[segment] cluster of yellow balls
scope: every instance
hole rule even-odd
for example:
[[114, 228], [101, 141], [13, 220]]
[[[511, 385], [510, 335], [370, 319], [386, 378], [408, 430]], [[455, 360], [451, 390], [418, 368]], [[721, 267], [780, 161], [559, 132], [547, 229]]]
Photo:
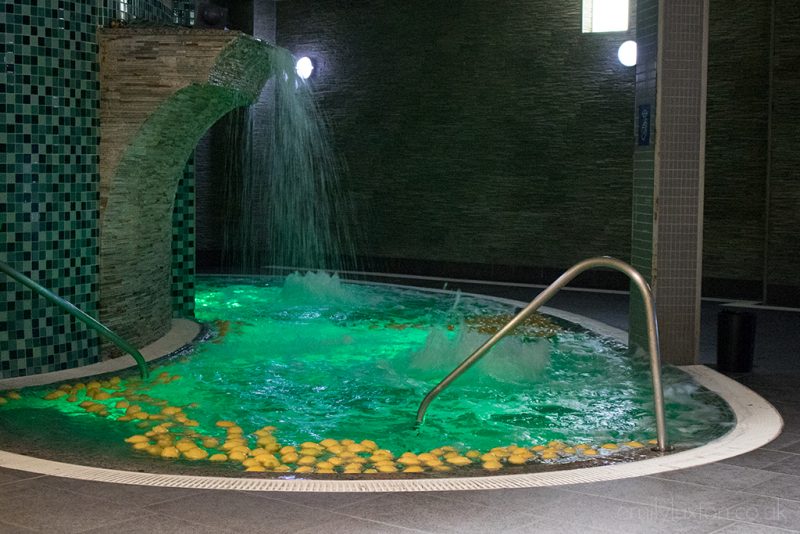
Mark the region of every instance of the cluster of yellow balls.
[[[585, 444], [572, 446], [556, 441], [531, 447], [510, 446], [494, 448], [484, 453], [474, 449], [462, 454], [453, 446], [443, 446], [424, 453], [405, 452], [396, 457], [391, 451], [381, 448], [372, 440], [355, 441], [350, 439], [324, 439], [318, 442], [305, 442], [297, 446], [291, 445], [282, 446], [273, 435], [276, 427], [266, 426], [254, 432], [255, 440], [254, 444], [245, 436], [241, 427], [232, 421], [217, 421], [216, 426], [226, 430], [226, 438], [221, 442], [215, 438], [196, 434], [192, 437], [185, 436], [177, 440], [169, 433], [170, 423], [160, 424], [147, 433], [131, 436], [126, 440], [136, 450], [169, 459], [203, 460], [240, 463], [248, 472], [281, 472], [329, 474], [358, 474], [446, 472], [458, 467], [479, 466], [490, 471], [497, 471], [506, 466], [553, 461], [573, 457], [593, 457], [601, 452]], [[631, 440], [621, 445], [607, 443], [598, 448], [614, 452], [621, 448], [642, 448], [643, 444]], [[206, 449], [217, 451], [210, 454]]]
[[[473, 467], [495, 472], [508, 466], [519, 466], [534, 463], [554, 463], [567, 460], [586, 459], [624, 449], [638, 449], [644, 446], [641, 442], [606, 443], [595, 448], [588, 444], [571, 445], [558, 441], [526, 447], [515, 445], [496, 447], [488, 451], [471, 450], [464, 452], [452, 446], [444, 446], [420, 453], [408, 451], [397, 456], [391, 451], [381, 448], [373, 440], [325, 439], [318, 442], [305, 442], [298, 445], [281, 445], [273, 434], [277, 428], [266, 426], [248, 435], [235, 421], [216, 421], [215, 433], [225, 432], [224, 438], [215, 437], [199, 428], [200, 424], [185, 413], [183, 408], [196, 408], [195, 403], [184, 407], [172, 406], [165, 400], [154, 398], [135, 388], [142, 385], [135, 378], [124, 384], [119, 376], [105, 380], [94, 380], [86, 383], [64, 384], [44, 396], [49, 401], [64, 400], [77, 404], [88, 413], [122, 422], [129, 421], [148, 431], [128, 437], [126, 441], [136, 451], [169, 460], [227, 462], [239, 464], [248, 472], [342, 474], [411, 473], [447, 472], [455, 468]], [[181, 378], [163, 371], [153, 381], [158, 384], [167, 384]], [[6, 398], [19, 398], [19, 393], [6, 393]], [[0, 396], [0, 404], [8, 402]]]

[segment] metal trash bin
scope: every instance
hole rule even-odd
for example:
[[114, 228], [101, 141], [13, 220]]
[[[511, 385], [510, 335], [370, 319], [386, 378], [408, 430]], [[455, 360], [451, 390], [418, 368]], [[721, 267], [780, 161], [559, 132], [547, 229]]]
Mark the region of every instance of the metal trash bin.
[[756, 323], [756, 317], [754, 313], [738, 309], [723, 309], [718, 315], [717, 356], [717, 371], [731, 373], [747, 373], [752, 371], [753, 364]]

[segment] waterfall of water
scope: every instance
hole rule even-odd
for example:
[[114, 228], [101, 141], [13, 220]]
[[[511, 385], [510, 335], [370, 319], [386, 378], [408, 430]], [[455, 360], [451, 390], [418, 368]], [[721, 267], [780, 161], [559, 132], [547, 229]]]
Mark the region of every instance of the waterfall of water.
[[223, 196], [235, 201], [226, 210], [233, 223], [225, 224], [223, 242], [224, 259], [228, 265], [236, 264], [244, 272], [262, 272], [265, 266], [288, 267], [300, 270], [338, 270], [356, 267], [353, 233], [353, 213], [340, 182], [343, 164], [333, 151], [328, 127], [316, 103], [310, 85], [295, 73], [295, 60], [287, 50], [276, 48], [273, 58], [274, 76], [267, 90], [274, 92], [273, 120], [268, 134], [269, 146], [254, 146], [254, 107], [228, 117], [227, 141], [235, 148], [226, 155], [226, 171], [229, 175]]

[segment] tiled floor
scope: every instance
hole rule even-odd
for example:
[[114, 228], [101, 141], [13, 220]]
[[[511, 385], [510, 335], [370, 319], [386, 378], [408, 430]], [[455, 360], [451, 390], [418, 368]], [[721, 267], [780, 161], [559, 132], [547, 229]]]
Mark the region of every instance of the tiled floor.
[[[656, 533], [763, 533], [800, 532], [800, 330], [800, 313], [764, 311], [758, 313], [755, 369], [739, 379], [773, 403], [785, 419], [785, 430], [778, 439], [755, 452], [698, 468], [626, 480], [545, 488], [485, 491], [379, 494], [261, 493], [140, 487], [86, 482], [0, 469], [0, 533], [51, 532], [205, 533], [228, 532], [304, 533], [309, 532], [344, 533], [456, 532], [505, 533], [639, 532]], [[624, 329], [628, 296], [562, 292], [550, 305], [599, 319]], [[702, 361], [710, 363], [714, 361], [717, 304], [707, 302], [703, 309]], [[536, 292], [531, 290], [492, 288], [494, 293], [527, 299]]]

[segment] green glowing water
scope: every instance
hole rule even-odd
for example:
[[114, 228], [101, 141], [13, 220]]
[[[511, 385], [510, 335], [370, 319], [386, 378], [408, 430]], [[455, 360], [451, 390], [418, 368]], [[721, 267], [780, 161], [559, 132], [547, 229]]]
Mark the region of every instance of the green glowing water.
[[[222, 439], [226, 433], [214, 424], [220, 420], [235, 421], [247, 434], [267, 425], [276, 426], [275, 436], [282, 445], [333, 439], [373, 440], [398, 454], [404, 451], [422, 452], [445, 445], [483, 451], [513, 443], [530, 446], [560, 439], [573, 444], [654, 439], [650, 375], [645, 358], [631, 356], [618, 344], [577, 328], [563, 330], [555, 336], [537, 335], [537, 328], [524, 330], [524, 335], [504, 340], [432, 403], [421, 432], [413, 429], [416, 411], [426, 393], [489, 335], [480, 327], [514, 310], [508, 305], [487, 299], [361, 284], [341, 284], [334, 276], [309, 274], [285, 279], [209, 279], [198, 284], [197, 318], [213, 325], [220, 335], [197, 346], [192, 353], [170, 360], [152, 373], [182, 376], [180, 380], [142, 385], [137, 393], [149, 396], [138, 400], [145, 410], [157, 414], [163, 405], [147, 405], [153, 398], [181, 408], [199, 424], [195, 431]], [[83, 445], [131, 454], [123, 437], [143, 431], [132, 422], [115, 422], [125, 411], [114, 407], [122, 395], [101, 401], [110, 411], [105, 419], [85, 412], [77, 402], [41, 400], [54, 387], [23, 390], [23, 399], [0, 405], [0, 430], [42, 432], [69, 445], [71, 435]], [[724, 402], [673, 368], [664, 369], [664, 384], [670, 441], [680, 446], [694, 446], [725, 433], [734, 419]], [[132, 375], [120, 385], [137, 385]], [[28, 423], [12, 422], [20, 415]]]

